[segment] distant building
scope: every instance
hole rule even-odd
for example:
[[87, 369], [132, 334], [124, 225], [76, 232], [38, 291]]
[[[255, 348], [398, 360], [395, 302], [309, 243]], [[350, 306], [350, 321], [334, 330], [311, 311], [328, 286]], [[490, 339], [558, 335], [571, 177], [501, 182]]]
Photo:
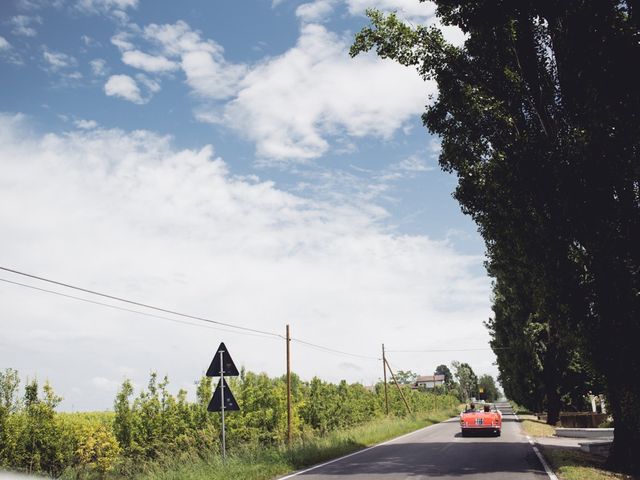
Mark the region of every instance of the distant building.
[[415, 383], [415, 388], [421, 388], [432, 389], [437, 386], [444, 385], [445, 383], [445, 375], [427, 375], [425, 376], [418, 376]]

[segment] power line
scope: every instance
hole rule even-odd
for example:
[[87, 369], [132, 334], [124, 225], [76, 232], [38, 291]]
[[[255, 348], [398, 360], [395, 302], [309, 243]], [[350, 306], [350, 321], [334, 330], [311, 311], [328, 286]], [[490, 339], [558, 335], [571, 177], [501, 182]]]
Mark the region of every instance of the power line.
[[[272, 332], [240, 326], [203, 317], [187, 314], [164, 308], [96, 291], [5, 267], [0, 266], [0, 270], [86, 293], [145, 308], [199, 321], [231, 328], [236, 330], [227, 330], [217, 327], [208, 327], [216, 330], [248, 335], [285, 339], [283, 335]], [[179, 320], [104, 303], [66, 294], [0, 278], [0, 281], [84, 302], [164, 320], [187, 325], [204, 327], [204, 325]], [[290, 340], [300, 344], [323, 351], [352, 357], [378, 361], [380, 358], [352, 353], [332, 348], [295, 338]], [[429, 350], [386, 350], [390, 353], [420, 353], [459, 352], [489, 350], [492, 348], [435, 349]]]
[[510, 347], [498, 347], [494, 348], [488, 347], [478, 347], [476, 348], [466, 348], [444, 349], [418, 350], [387, 350], [388, 353], [428, 353], [451, 352], [458, 352], [477, 351], [481, 351], [503, 349], [507, 349]]
[[[0, 266], [0, 270], [27, 277], [98, 296], [170, 314], [218, 325], [229, 327], [241, 331], [227, 330], [216, 327], [208, 327], [217, 330], [240, 334], [285, 339], [283, 335], [271, 332], [244, 327], [197, 316], [187, 314], [111, 295], [39, 276]], [[148, 313], [91, 300], [25, 284], [0, 278], [0, 281], [80, 301], [119, 310], [188, 325], [204, 327], [204, 325], [172, 319], [168, 317]], [[357, 354], [335, 349], [292, 337], [291, 340], [305, 346], [332, 353], [358, 358], [373, 360], [381, 360], [375, 357]]]
[[182, 313], [164, 308], [158, 307], [143, 303], [95, 291], [53, 280], [0, 266], [1, 270], [57, 285], [114, 300], [146, 308], [174, 315], [214, 324], [220, 325], [236, 329], [280, 338], [284, 340], [284, 336], [276, 333], [245, 327], [239, 326], [202, 317]]
[[301, 344], [315, 348], [321, 350], [338, 354], [341, 354], [359, 358], [373, 360], [377, 361], [382, 359], [376, 357], [357, 354], [347, 352], [319, 345], [309, 342], [298, 339], [292, 338], [291, 340]]
[[241, 335], [252, 336], [266, 338], [274, 338], [271, 336], [255, 333], [230, 330], [218, 327], [181, 320], [163, 316], [131, 309], [75, 296], [22, 283], [0, 278], [0, 281], [11, 284], [59, 296], [84, 302], [109, 308], [132, 313], [154, 318], [165, 320], [170, 322], [204, 328]]

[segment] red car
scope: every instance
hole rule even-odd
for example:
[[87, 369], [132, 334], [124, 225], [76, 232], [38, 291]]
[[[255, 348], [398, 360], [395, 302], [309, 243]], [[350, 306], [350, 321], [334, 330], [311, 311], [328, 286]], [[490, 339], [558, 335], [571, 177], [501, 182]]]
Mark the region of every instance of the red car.
[[486, 404], [477, 409], [472, 403], [471, 407], [460, 414], [460, 422], [462, 437], [471, 432], [486, 432], [495, 434], [496, 436], [500, 436], [502, 423], [502, 413], [494, 406]]

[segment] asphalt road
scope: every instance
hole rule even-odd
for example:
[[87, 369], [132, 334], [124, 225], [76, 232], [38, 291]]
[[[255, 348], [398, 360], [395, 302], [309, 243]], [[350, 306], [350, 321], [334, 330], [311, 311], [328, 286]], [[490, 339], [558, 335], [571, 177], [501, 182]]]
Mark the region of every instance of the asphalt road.
[[502, 436], [498, 437], [490, 436], [461, 437], [458, 418], [431, 426], [385, 443], [319, 466], [281, 478], [312, 480], [345, 478], [351, 480], [379, 479], [389, 480], [408, 479], [413, 480], [430, 478], [467, 480], [548, 480], [549, 478], [531, 446], [524, 435], [511, 410], [503, 408]]

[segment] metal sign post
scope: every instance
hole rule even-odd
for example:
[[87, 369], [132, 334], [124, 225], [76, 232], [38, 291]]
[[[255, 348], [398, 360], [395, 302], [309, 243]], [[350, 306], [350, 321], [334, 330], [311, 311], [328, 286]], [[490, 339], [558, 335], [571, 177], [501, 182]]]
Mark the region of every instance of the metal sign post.
[[224, 401], [225, 397], [224, 392], [224, 364], [223, 359], [224, 351], [222, 350], [219, 352], [220, 356], [220, 366], [221, 388], [221, 400], [220, 404], [221, 408], [222, 428], [222, 451], [223, 461], [227, 460], [226, 459], [226, 448], [225, 425], [225, 408]]
[[206, 373], [208, 377], [220, 376], [218, 385], [208, 406], [207, 410], [211, 412], [221, 412], [222, 430], [222, 455], [223, 463], [226, 459], [226, 438], [225, 411], [236, 411], [240, 410], [239, 406], [225, 380], [225, 376], [238, 376], [239, 373], [224, 343], [221, 343]]

